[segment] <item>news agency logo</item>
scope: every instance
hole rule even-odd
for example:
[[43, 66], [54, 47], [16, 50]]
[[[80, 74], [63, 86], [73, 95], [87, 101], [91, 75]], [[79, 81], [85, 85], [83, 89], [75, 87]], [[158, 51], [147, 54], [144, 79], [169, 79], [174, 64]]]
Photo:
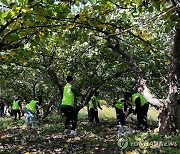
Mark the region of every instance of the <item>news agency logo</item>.
[[174, 141], [168, 141], [170, 142], [166, 141], [168, 142], [161, 141], [157, 141], [143, 142], [135, 141], [137, 142], [128, 142], [128, 139], [120, 138], [118, 141], [118, 145], [121, 150], [123, 150], [127, 148], [128, 146], [133, 147], [131, 146], [136, 147], [149, 147], [153, 149], [159, 147], [177, 147], [178, 145], [178, 143]]

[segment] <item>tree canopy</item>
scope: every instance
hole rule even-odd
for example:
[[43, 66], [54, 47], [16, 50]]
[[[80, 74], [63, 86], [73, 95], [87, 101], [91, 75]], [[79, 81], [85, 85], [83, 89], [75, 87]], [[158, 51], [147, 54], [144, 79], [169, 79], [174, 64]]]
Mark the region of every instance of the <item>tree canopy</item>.
[[42, 95], [47, 103], [51, 101], [56, 102], [60, 102], [62, 97], [63, 88], [66, 76], [70, 74], [75, 77], [75, 83], [80, 90], [85, 95], [79, 102], [87, 103], [94, 92], [99, 88], [102, 98], [106, 99], [110, 104], [115, 100], [122, 96], [123, 92], [134, 89], [140, 78], [144, 78], [152, 92], [160, 98], [166, 98], [168, 93], [168, 68], [172, 61], [171, 53], [172, 51], [175, 28], [179, 21], [179, 3], [174, 0], [164, 0], [160, 1], [152, 0], [148, 1], [144, 0], [88, 0], [30, 0], [4, 1], [0, 5], [4, 7], [0, 13], [0, 73], [1, 96], [12, 100], [16, 95], [20, 95], [27, 101], [38, 95]]

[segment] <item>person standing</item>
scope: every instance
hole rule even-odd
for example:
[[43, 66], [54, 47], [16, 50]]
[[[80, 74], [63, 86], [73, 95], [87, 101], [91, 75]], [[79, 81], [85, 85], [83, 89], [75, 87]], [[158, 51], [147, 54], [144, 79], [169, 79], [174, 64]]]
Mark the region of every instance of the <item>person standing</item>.
[[143, 130], [147, 130], [148, 127], [147, 122], [147, 113], [149, 108], [149, 104], [145, 97], [142, 94], [138, 93], [130, 94], [130, 93], [126, 95], [126, 99], [131, 102], [132, 105], [135, 106], [135, 111], [134, 111], [137, 115], [137, 119], [138, 123], [137, 125], [137, 129], [143, 131]]
[[37, 105], [38, 101], [34, 100], [32, 100], [25, 106], [24, 111], [25, 115], [26, 114], [25, 118], [26, 126], [32, 125], [30, 126], [34, 127], [34, 116], [37, 109]]
[[12, 110], [13, 108], [14, 119], [16, 122], [17, 118], [17, 113], [19, 117], [19, 121], [21, 117], [21, 113], [20, 108], [22, 111], [22, 108], [19, 97], [18, 97], [13, 101]]
[[61, 109], [64, 114], [66, 118], [65, 123], [65, 128], [64, 132], [67, 133], [69, 128], [69, 125], [70, 121], [72, 122], [72, 126], [71, 128], [70, 135], [76, 135], [76, 131], [75, 128], [76, 130], [77, 120], [77, 113], [75, 108], [76, 104], [75, 98], [80, 95], [75, 87], [74, 85], [73, 87], [73, 77], [68, 75], [66, 79], [67, 83], [64, 88], [63, 92], [63, 96], [61, 105]]
[[122, 124], [120, 125], [125, 125], [125, 116], [123, 110], [124, 112], [124, 105], [125, 99], [124, 98], [120, 98], [115, 104], [116, 115], [118, 123]]
[[7, 105], [5, 111], [6, 116], [13, 116], [13, 114], [12, 105], [8, 104]]
[[98, 107], [102, 110], [101, 106], [100, 106], [98, 98], [99, 94], [99, 92], [95, 92], [94, 96], [92, 96], [90, 101], [89, 104], [90, 119], [88, 120], [91, 122], [93, 122], [95, 118], [95, 122], [98, 123], [99, 123], [98, 111]]
[[5, 106], [3, 102], [2, 101], [1, 99], [0, 101], [0, 117], [4, 117], [4, 108]]

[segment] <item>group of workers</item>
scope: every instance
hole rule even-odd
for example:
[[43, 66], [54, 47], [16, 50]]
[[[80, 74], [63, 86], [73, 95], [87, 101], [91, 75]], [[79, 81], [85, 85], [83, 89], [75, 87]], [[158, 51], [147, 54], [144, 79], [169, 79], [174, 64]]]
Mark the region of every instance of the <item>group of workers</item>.
[[[135, 93], [133, 94], [128, 92], [124, 94], [124, 98], [120, 98], [115, 104], [116, 113], [117, 117], [117, 119], [120, 123], [121, 125], [125, 125], [125, 119], [127, 116], [131, 114], [132, 113], [137, 115], [137, 129], [142, 131], [147, 130], [148, 127], [147, 122], [147, 115], [149, 107], [149, 104], [145, 97], [141, 94], [139, 93]], [[125, 118], [125, 115], [124, 112], [128, 112]]]
[[28, 104], [27, 103], [23, 109], [22, 106], [21, 101], [20, 97], [18, 97], [13, 101], [12, 106], [8, 105], [5, 110], [5, 106], [2, 100], [0, 102], [0, 117], [5, 117], [8, 111], [8, 114], [12, 116], [12, 115], [14, 116], [14, 120], [16, 121], [18, 116], [19, 121], [21, 118], [22, 113], [26, 114], [25, 115], [25, 118], [26, 126], [30, 126], [34, 127], [34, 118], [37, 108], [37, 104], [39, 103], [39, 99], [38, 101], [34, 100], [31, 100]]
[[39, 101], [33, 100], [32, 100], [27, 104], [26, 105], [22, 110], [22, 107], [21, 102], [19, 97], [18, 97], [13, 101], [12, 108], [13, 113], [15, 122], [17, 119], [17, 114], [18, 116], [19, 121], [21, 117], [21, 113], [22, 111], [25, 115], [25, 120], [26, 126], [30, 126], [30, 124], [33, 128], [34, 126], [34, 119], [35, 113], [37, 109], [37, 105]]
[[[114, 105], [116, 110], [117, 119], [118, 121], [122, 126], [125, 125], [125, 120], [126, 118], [124, 112], [127, 111], [128, 113], [127, 115], [132, 114], [130, 113], [137, 114], [137, 129], [142, 131], [147, 130], [148, 127], [147, 122], [147, 114], [149, 106], [149, 104], [145, 97], [141, 94], [140, 93], [136, 93], [132, 94], [132, 93], [127, 92], [124, 94], [124, 98], [120, 98]], [[66, 117], [65, 124], [65, 128], [64, 132], [67, 133], [68, 131], [70, 121], [72, 121], [72, 125], [70, 133], [70, 135], [76, 135], [76, 131], [75, 131], [77, 123], [77, 113], [75, 107], [75, 102], [77, 95], [75, 95], [73, 85], [73, 77], [71, 76], [66, 77], [67, 83], [64, 88], [63, 97], [61, 107]], [[97, 92], [96, 91], [89, 102], [89, 110], [90, 116], [89, 120], [91, 123], [95, 119], [95, 123], [99, 123], [98, 112], [98, 106], [102, 111], [102, 109], [99, 103], [98, 97], [99, 93]]]
[[[149, 106], [148, 102], [142, 94], [138, 93], [134, 93], [134, 94], [127, 92], [124, 95], [124, 97], [115, 102], [114, 105], [116, 112], [117, 120], [120, 125], [124, 126], [125, 124], [125, 118], [132, 113], [137, 115], [137, 129], [140, 130], [147, 130], [148, 126], [147, 125], [147, 114]], [[70, 135], [76, 135], [76, 133], [77, 117], [78, 113], [75, 107], [76, 105], [77, 96], [81, 96], [81, 94], [77, 92], [76, 88], [73, 85], [73, 77], [71, 76], [67, 76], [66, 81], [67, 79], [67, 83], [64, 88], [62, 101], [61, 105], [61, 109], [65, 116], [66, 117], [65, 124], [64, 132], [67, 133], [69, 132], [69, 125], [71, 120], [72, 126], [70, 131]], [[99, 101], [98, 97], [99, 93], [96, 91], [89, 101], [89, 122], [92, 122], [91, 123], [95, 120], [96, 123], [99, 123], [98, 112], [98, 108], [102, 109], [99, 103]], [[30, 125], [34, 128], [34, 118], [35, 114], [39, 102], [38, 98], [37, 100], [32, 100], [25, 106], [23, 110], [25, 114], [25, 121], [27, 126]], [[22, 107], [19, 96], [18, 98], [13, 101], [12, 107], [14, 115], [14, 120], [17, 120], [17, 113], [19, 116], [19, 120], [21, 117], [20, 110], [22, 110]], [[125, 112], [128, 113], [125, 117]]]

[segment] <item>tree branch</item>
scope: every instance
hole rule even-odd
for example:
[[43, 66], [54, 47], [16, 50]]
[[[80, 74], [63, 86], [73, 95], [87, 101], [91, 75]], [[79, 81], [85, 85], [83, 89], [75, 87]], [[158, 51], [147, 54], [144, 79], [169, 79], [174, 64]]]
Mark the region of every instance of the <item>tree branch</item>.
[[177, 12], [180, 18], [180, 11], [177, 9], [180, 8], [180, 2], [179, 2], [176, 0], [171, 0], [171, 1], [175, 7], [177, 7], [176, 13]]

